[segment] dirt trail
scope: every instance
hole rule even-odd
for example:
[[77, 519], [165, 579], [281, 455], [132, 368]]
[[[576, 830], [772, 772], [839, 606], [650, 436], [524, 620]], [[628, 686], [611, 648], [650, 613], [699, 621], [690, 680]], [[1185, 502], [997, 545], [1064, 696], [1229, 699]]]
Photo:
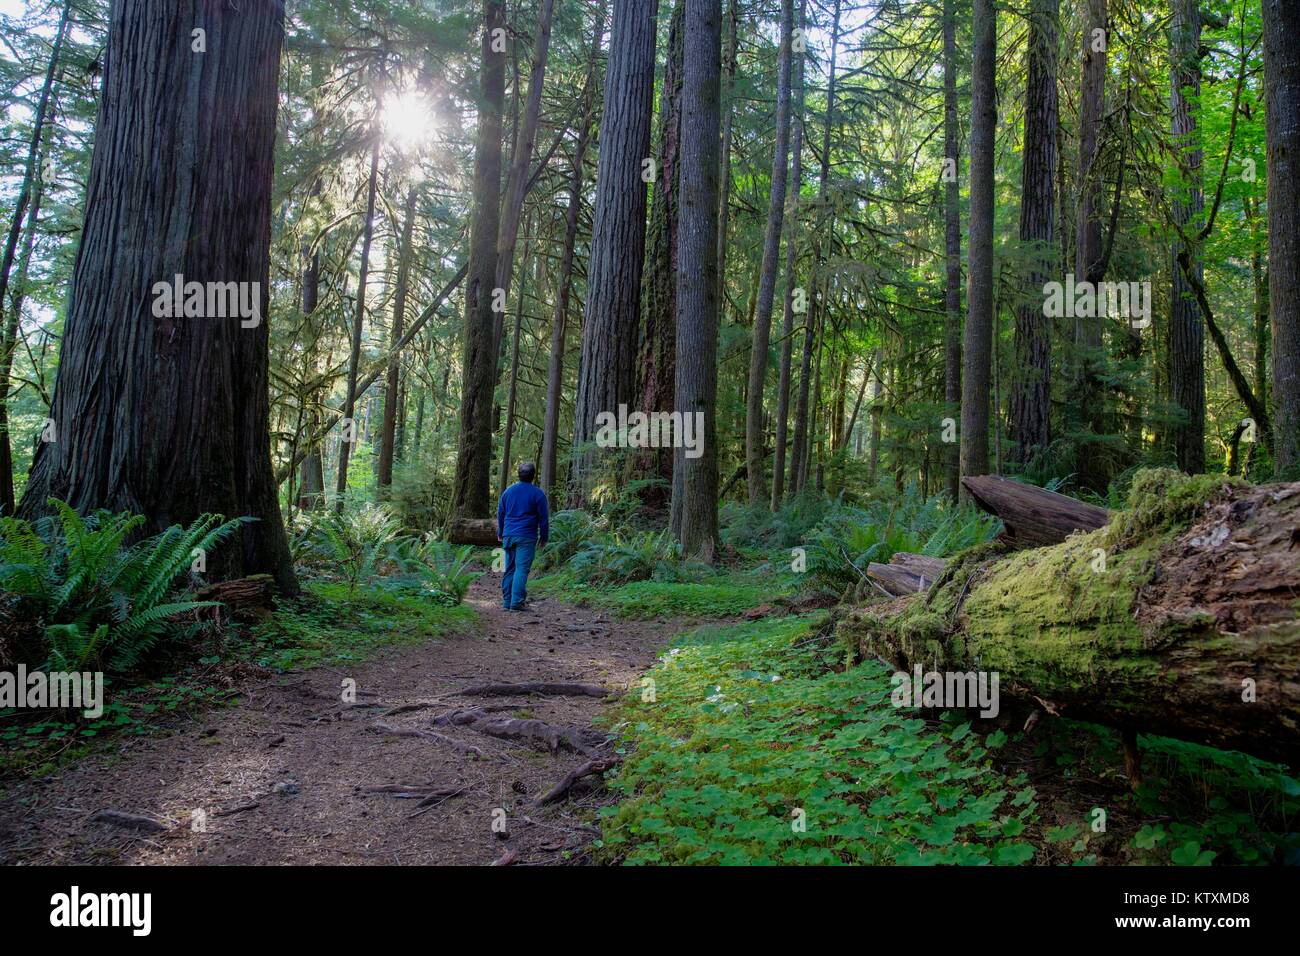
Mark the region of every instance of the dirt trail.
[[[637, 679], [671, 631], [667, 625], [624, 622], [607, 613], [543, 599], [528, 613], [502, 611], [495, 576], [477, 581], [466, 601], [480, 612], [478, 631], [390, 651], [353, 667], [324, 667], [246, 685], [237, 707], [208, 713], [170, 737], [133, 739], [45, 779], [19, 784], [0, 801], [0, 863], [227, 864], [487, 864], [514, 850], [517, 864], [546, 864], [581, 858], [594, 835], [582, 810], [609, 799], [589, 781], [578, 782], [565, 800], [538, 808], [531, 803], [588, 758], [563, 748], [551, 755], [543, 745], [488, 736], [464, 726], [432, 726], [433, 717], [460, 708], [488, 708], [493, 717], [533, 718], [590, 733], [592, 722], [610, 704], [591, 696], [461, 697], [455, 692], [484, 682], [579, 681], [621, 690]], [[170, 825], [162, 832], [142, 833], [92, 819], [104, 809], [160, 818]], [[366, 791], [393, 785], [436, 796], [427, 807], [420, 798]], [[433, 731], [445, 739], [401, 735], [375, 726]], [[341, 686], [349, 678], [356, 680], [356, 706], [343, 704]], [[394, 707], [436, 700], [430, 707], [389, 714]], [[492, 831], [505, 810], [506, 838]], [[207, 818], [202, 832], [193, 823], [197, 809]], [[451, 740], [483, 752], [461, 754]]]

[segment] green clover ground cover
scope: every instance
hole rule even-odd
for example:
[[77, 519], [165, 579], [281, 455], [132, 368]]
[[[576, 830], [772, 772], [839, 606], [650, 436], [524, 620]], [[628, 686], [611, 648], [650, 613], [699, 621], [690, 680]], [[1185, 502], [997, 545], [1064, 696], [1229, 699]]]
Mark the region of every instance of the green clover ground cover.
[[599, 851], [606, 860], [630, 863], [733, 864], [1017, 864], [1033, 858], [1034, 848], [1018, 838], [1036, 819], [1035, 792], [1021, 777], [1011, 778], [992, 768], [989, 748], [1006, 743], [1001, 732], [980, 739], [966, 723], [927, 724], [915, 711], [892, 707], [888, 670], [873, 660], [848, 669], [830, 669], [841, 651], [820, 636], [824, 613], [699, 628], [679, 640], [646, 675], [654, 685], [633, 690], [614, 717], [626, 762], [610, 784], [623, 795], [622, 803], [605, 809]]

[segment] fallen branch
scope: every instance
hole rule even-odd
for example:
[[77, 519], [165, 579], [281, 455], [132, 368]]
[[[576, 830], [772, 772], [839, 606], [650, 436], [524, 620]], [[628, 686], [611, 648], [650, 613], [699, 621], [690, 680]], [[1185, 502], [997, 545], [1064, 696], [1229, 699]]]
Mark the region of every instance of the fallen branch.
[[1004, 525], [1002, 540], [1011, 548], [1028, 548], [1056, 544], [1078, 531], [1093, 531], [1104, 526], [1110, 518], [1110, 512], [1106, 509], [1028, 484], [992, 475], [962, 478], [962, 485], [981, 509], [1001, 519]]
[[155, 817], [113, 810], [101, 810], [92, 817], [93, 822], [105, 823], [139, 832], [155, 833], [167, 831], [171, 826]]

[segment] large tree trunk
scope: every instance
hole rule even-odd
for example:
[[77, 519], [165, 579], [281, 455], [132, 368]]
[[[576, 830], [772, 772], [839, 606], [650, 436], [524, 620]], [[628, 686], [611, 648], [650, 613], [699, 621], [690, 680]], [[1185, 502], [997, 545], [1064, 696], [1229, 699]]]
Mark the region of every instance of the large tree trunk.
[[571, 174], [558, 288], [552, 324], [540, 473], [540, 486], [554, 499], [557, 489], [558, 438], [564, 367], [567, 322], [572, 283], [574, 250], [581, 207], [584, 166], [594, 115], [596, 84], [596, 67], [605, 23], [605, 4], [601, 3], [596, 19], [584, 94], [584, 113], [578, 130]]
[[996, 127], [996, 91], [994, 73], [996, 54], [996, 18], [993, 0], [973, 0], [973, 37], [968, 290], [968, 314], [964, 331], [960, 454], [962, 475], [980, 475], [988, 472], [988, 457], [991, 354], [993, 327], [994, 140]]
[[688, 458], [680, 444], [675, 450], [674, 472], [682, 474], [680, 498], [675, 495], [672, 510], [673, 529], [686, 555], [712, 561], [719, 545], [717, 516], [718, 488], [716, 425], [718, 306], [717, 251], [720, 108], [721, 0], [686, 0], [682, 106], [679, 249], [682, 260], [693, 264], [677, 278], [677, 349], [675, 406], [684, 414], [702, 414], [704, 427], [701, 455]]
[[1129, 507], [1103, 528], [1056, 545], [999, 558], [996, 546], [973, 550], [950, 560], [944, 574], [925, 594], [850, 613], [840, 625], [861, 650], [905, 669], [919, 664], [925, 671], [998, 673], [1000, 694], [1035, 703], [1054, 714], [1206, 743], [1296, 765], [1300, 758], [1300, 618], [1290, 597], [1300, 589], [1300, 563], [1294, 559], [1293, 530], [1300, 519], [1300, 484], [1252, 486], [1158, 470], [1137, 475]]
[[416, 186], [412, 184], [408, 189], [401, 236], [398, 251], [398, 260], [393, 303], [392, 327], [390, 333], [390, 352], [388, 363], [377, 482], [382, 496], [392, 483], [398, 415], [399, 378], [401, 365], [401, 353], [394, 346], [402, 339], [412, 254], [412, 239], [418, 194]]
[[490, 511], [489, 488], [492, 452], [493, 403], [497, 361], [496, 324], [493, 307], [500, 211], [500, 185], [505, 73], [505, 52], [493, 39], [499, 29], [504, 36], [505, 0], [484, 0], [478, 125], [475, 156], [475, 191], [465, 303], [465, 329], [462, 392], [453, 513], [463, 517], [486, 517]]
[[571, 503], [585, 505], [589, 482], [602, 456], [595, 446], [597, 417], [603, 412], [617, 413], [619, 405], [631, 405], [635, 399], [640, 287], [644, 259], [646, 184], [642, 177], [643, 163], [649, 156], [653, 95], [657, 0], [615, 0], [600, 130], [600, 146], [588, 276], [588, 289], [575, 408]]
[[15, 301], [11, 315], [6, 319], [9, 280], [30, 201], [31, 211], [24, 251], [24, 267], [29, 259], [38, 217], [40, 201], [40, 188], [38, 164], [45, 124], [62, 48], [68, 29], [71, 1], [65, 0], [53, 43], [45, 77], [33, 119], [31, 135], [16, 203], [0, 261], [0, 318], [4, 331], [0, 346], [0, 514], [13, 515], [16, 507], [14, 492], [12, 446], [9, 433], [8, 406], [9, 380], [21, 322], [20, 301]]
[[336, 509], [342, 514], [345, 504], [349, 466], [352, 447], [357, 442], [359, 434], [354, 418], [356, 402], [359, 395], [358, 380], [369, 273], [370, 255], [373, 238], [380, 143], [379, 132], [376, 127], [371, 133], [374, 138], [371, 149], [367, 190], [366, 210], [363, 231], [355, 313], [351, 333], [351, 341], [346, 390], [342, 419], [345, 427], [340, 439], [336, 486]]
[[1026, 465], [1050, 442], [1051, 322], [1043, 309], [1042, 286], [1052, 274], [1054, 258], [1054, 176], [1056, 167], [1057, 95], [1057, 28], [1059, 0], [1031, 0], [1022, 166], [1020, 240], [1028, 259], [1027, 275], [1015, 311], [1015, 374], [1011, 402], [1012, 459]]
[[[642, 307], [644, 318], [640, 362], [640, 408], [645, 411], [672, 411], [675, 383], [675, 358], [678, 186], [678, 171], [680, 152], [680, 125], [684, 0], [676, 0], [671, 18], [666, 62], [659, 107], [658, 175], [656, 179], [650, 217], [646, 272], [643, 285]], [[635, 468], [639, 476], [663, 479], [671, 489], [673, 462], [672, 448], [647, 448], [640, 452]], [[670, 492], [655, 488], [641, 496], [646, 505], [662, 508]]]
[[804, 58], [806, 0], [801, 0], [799, 13], [800, 49], [793, 51], [793, 106], [790, 182], [786, 191], [786, 278], [784, 298], [774, 459], [770, 505], [773, 512], [779, 508], [784, 495], [785, 471], [790, 405], [789, 399], [795, 316], [795, 301], [797, 282], [797, 249], [799, 229], [799, 202], [802, 174], [801, 158], [803, 145], [805, 92], [804, 87]]
[[767, 490], [764, 463], [765, 434], [764, 421], [764, 388], [767, 372], [772, 310], [778, 269], [787, 175], [790, 128], [790, 83], [792, 54], [793, 0], [781, 0], [781, 34], [778, 66], [775, 123], [775, 143], [770, 181], [769, 204], [753, 332], [746, 400], [746, 454], [748, 495], [751, 508], [767, 501]]
[[1014, 548], [1033, 547], [1058, 543], [1077, 530], [1092, 531], [1105, 525], [1111, 515], [1106, 509], [1028, 484], [994, 475], [964, 477], [963, 486], [976, 506], [1002, 520], [1005, 527], [1000, 540]]
[[1300, 6], [1286, 0], [1263, 0], [1266, 97], [1269, 240], [1268, 296], [1273, 345], [1274, 450], [1276, 475], [1290, 477], [1300, 476], [1300, 181]]
[[[100, 508], [144, 514], [150, 531], [193, 520], [205, 512], [254, 517], [234, 544], [209, 557], [208, 571], [218, 578], [270, 572], [286, 594], [297, 590], [270, 464], [268, 373], [268, 271], [279, 58], [283, 35], [283, 13], [279, 3], [206, 4], [198, 18], [186, 5], [116, 0], [112, 10], [83, 231], [72, 280], [52, 412], [58, 439], [40, 444], [20, 512], [30, 517], [45, 511], [47, 496], [60, 497], [82, 512]], [[156, 317], [155, 283], [170, 283], [178, 273], [191, 282], [256, 283], [258, 318]], [[208, 31], [208, 52], [196, 57], [184, 41], [197, 23]]]
[[[955, 0], [943, 0], [945, 162], [952, 165], [944, 186], [946, 291], [945, 299], [944, 350], [944, 392], [946, 414], [960, 416], [961, 388], [961, 240], [959, 172], [960, 168], [957, 81], [956, 23]], [[951, 441], [944, 450], [945, 486], [950, 499], [956, 503], [959, 495], [960, 459], [958, 442]]]
[[[1171, 253], [1172, 290], [1169, 341], [1169, 398], [1186, 418], [1171, 427], [1173, 450], [1178, 467], [1191, 474], [1204, 471], [1205, 384], [1204, 367], [1204, 325], [1194, 291], [1178, 260], [1181, 253], [1189, 257], [1189, 269], [1199, 283], [1203, 274], [1198, 251], [1176, 238]], [[1200, 95], [1200, 54], [1201, 19], [1198, 0], [1173, 0], [1170, 42], [1171, 78], [1171, 137], [1181, 175], [1181, 187], [1172, 202], [1174, 220], [1186, 235], [1199, 232], [1203, 203], [1201, 184], [1202, 154], [1193, 102]]]

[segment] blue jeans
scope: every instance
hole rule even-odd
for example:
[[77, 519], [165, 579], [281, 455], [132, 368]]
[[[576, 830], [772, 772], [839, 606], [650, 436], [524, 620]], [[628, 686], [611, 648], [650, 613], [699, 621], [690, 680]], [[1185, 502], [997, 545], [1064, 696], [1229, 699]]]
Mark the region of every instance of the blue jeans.
[[521, 607], [526, 600], [526, 581], [536, 553], [537, 540], [520, 537], [506, 537], [503, 542], [506, 563], [502, 581], [502, 592], [503, 608], [510, 609]]

